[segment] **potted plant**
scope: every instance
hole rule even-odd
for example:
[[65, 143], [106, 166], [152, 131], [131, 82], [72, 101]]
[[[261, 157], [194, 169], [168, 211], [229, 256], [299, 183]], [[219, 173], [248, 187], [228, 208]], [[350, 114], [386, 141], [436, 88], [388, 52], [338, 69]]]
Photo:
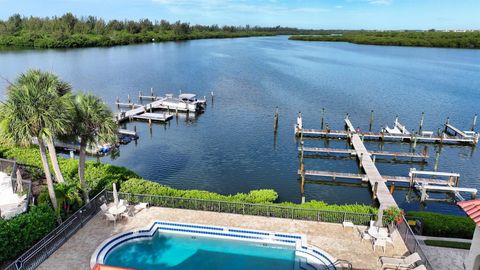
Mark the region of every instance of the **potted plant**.
[[391, 234], [396, 228], [395, 224], [396, 225], [402, 223], [404, 219], [403, 220], [404, 211], [396, 206], [392, 206], [384, 210], [383, 216], [384, 220], [388, 225], [389, 231]]

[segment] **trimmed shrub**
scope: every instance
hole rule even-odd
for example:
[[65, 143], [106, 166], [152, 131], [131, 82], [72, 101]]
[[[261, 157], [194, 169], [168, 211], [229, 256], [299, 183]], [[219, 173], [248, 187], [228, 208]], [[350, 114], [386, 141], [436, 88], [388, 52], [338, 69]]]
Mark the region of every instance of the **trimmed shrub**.
[[423, 219], [423, 234], [428, 236], [447, 237], [470, 239], [472, 239], [475, 228], [475, 224], [469, 217], [461, 216], [454, 216], [448, 215], [429, 212], [412, 212], [414, 211], [406, 213], [409, 218], [416, 217]]
[[45, 204], [43, 204], [38, 206], [32, 207], [28, 213], [22, 214], [8, 220], [0, 220], [0, 262], [12, 259], [22, 254], [56, 227], [56, 216], [52, 208]]

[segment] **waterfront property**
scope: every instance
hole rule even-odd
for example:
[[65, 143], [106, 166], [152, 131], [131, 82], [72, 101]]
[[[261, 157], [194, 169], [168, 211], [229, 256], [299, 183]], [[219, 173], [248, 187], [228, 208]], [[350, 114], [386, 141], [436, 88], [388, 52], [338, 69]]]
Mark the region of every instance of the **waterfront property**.
[[[162, 252], [169, 252], [170, 248], [184, 248], [174, 243], [187, 243], [182, 239], [175, 239], [171, 242], [157, 243], [164, 241], [164, 232], [184, 233], [203, 241], [207, 241], [211, 252], [218, 248], [218, 244], [212, 243], [210, 238], [221, 237], [236, 241], [240, 238], [246, 240], [245, 244], [261, 243], [260, 248], [267, 248], [266, 253], [270, 254], [271, 248], [284, 243], [282, 254], [289, 253], [293, 257], [292, 248], [306, 255], [288, 261], [301, 265], [332, 265], [331, 269], [381, 269], [380, 257], [405, 256], [411, 255], [416, 260], [409, 262], [409, 267], [425, 265], [428, 269], [432, 269], [413, 233], [404, 221], [388, 229], [374, 226], [375, 215], [347, 212], [329, 211], [314, 209], [285, 207], [265, 204], [253, 204], [136, 194], [109, 192], [104, 190], [6, 268], [7, 270], [38, 269], [88, 269], [97, 262], [118, 264], [118, 258], [110, 260], [108, 255], [131, 249], [146, 249], [142, 256], [146, 259], [160, 259], [160, 263], [175, 264], [180, 268], [191, 259], [198, 259], [195, 244], [188, 241], [186, 249], [193, 255], [174, 259], [176, 263], [156, 257], [158, 248], [149, 248], [160, 243]], [[151, 245], [130, 245], [132, 237], [149, 237], [154, 235]], [[227, 246], [232, 244], [233, 251], [247, 256], [244, 246], [239, 247], [234, 243], [228, 242]], [[137, 259], [122, 256], [128, 263]]]
[[[98, 214], [45, 261], [38, 269], [90, 269], [91, 257], [97, 248], [106, 240], [114, 235], [149, 226], [158, 220], [182, 223], [209, 225], [217, 227], [225, 227], [256, 231], [269, 231], [282, 232], [289, 235], [303, 235], [309, 244], [326, 252], [335, 258], [339, 258], [349, 261], [352, 265], [352, 269], [380, 269], [379, 256], [405, 255], [408, 251], [400, 236], [396, 238], [394, 244], [386, 247], [385, 253], [380, 249], [373, 250], [372, 244], [368, 241], [362, 241], [357, 231], [350, 228], [345, 228], [340, 224], [327, 223], [312, 221], [293, 220], [289, 219], [211, 212], [155, 207], [150, 207], [131, 218], [118, 222], [114, 227], [112, 223], [106, 227], [102, 213]], [[361, 226], [361, 230], [367, 227]]]

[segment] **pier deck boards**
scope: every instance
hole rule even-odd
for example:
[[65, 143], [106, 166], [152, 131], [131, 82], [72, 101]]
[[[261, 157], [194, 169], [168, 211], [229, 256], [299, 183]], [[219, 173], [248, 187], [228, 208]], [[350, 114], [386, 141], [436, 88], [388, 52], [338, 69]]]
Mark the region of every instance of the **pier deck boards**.
[[[411, 153], [399, 152], [379, 151], [369, 151], [369, 155], [384, 156], [399, 157], [416, 158], [425, 159], [430, 157], [426, 154], [420, 153]], [[329, 148], [307, 147], [303, 147], [304, 152], [322, 153], [333, 154], [341, 154], [356, 155], [356, 154], [355, 150], [351, 149], [343, 149]], [[300, 148], [299, 147], [299, 151], [303, 150]]]
[[386, 186], [386, 182], [377, 169], [360, 137], [353, 128], [353, 126], [348, 118], [346, 118], [345, 122], [350, 132], [350, 139], [353, 147], [360, 162], [361, 166], [365, 173], [373, 191], [376, 183], [377, 185], [376, 196], [380, 204], [380, 207], [384, 209], [393, 206], [397, 206], [397, 204]]
[[173, 115], [165, 113], [145, 113], [141, 114], [133, 116], [134, 119], [149, 120], [163, 122], [170, 120], [173, 116]]
[[[304, 174], [307, 176], [323, 177], [347, 179], [356, 179], [364, 181], [368, 181], [367, 174], [346, 173], [327, 171], [309, 170], [305, 170]], [[448, 186], [449, 182], [446, 180], [426, 178], [414, 178], [414, 182], [418, 184], [428, 184]], [[398, 176], [383, 176], [383, 179], [388, 182], [392, 182], [408, 184], [410, 183], [411, 179], [410, 177]], [[298, 170], [298, 174], [300, 175], [302, 171]]]
[[452, 130], [458, 135], [459, 135], [463, 138], [465, 138], [469, 137], [469, 136], [459, 129], [450, 124], [446, 123], [445, 125], [447, 129], [448, 128]]
[[[474, 138], [469, 136], [465, 137], [450, 136], [445, 134], [439, 136], [437, 135], [427, 136], [429, 135], [418, 134], [415, 136], [411, 134], [396, 134], [382, 133], [366, 132], [361, 134], [365, 140], [393, 141], [404, 141], [411, 142], [415, 140], [422, 143], [433, 143], [456, 144], [476, 144], [478, 141]], [[327, 130], [313, 129], [303, 129], [303, 136], [308, 137], [322, 137], [344, 139], [348, 139], [348, 132], [341, 130], [329, 130], [327, 133]]]

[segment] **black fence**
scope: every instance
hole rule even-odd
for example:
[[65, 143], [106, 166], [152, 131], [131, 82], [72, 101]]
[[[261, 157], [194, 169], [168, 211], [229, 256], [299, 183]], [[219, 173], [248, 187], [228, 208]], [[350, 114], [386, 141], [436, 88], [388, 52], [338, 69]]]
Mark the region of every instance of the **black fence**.
[[81, 208], [46, 236], [18, 258], [11, 264], [4, 269], [9, 270], [32, 270], [36, 268], [69, 239], [73, 235], [81, 228], [94, 216], [98, 213], [100, 208], [99, 206], [105, 202], [105, 190], [103, 190], [88, 203]]
[[[286, 207], [273, 205], [245, 203], [222, 201], [204, 200], [200, 199], [162, 196], [124, 193], [118, 193], [118, 198], [126, 200], [131, 203], [146, 202], [153, 206], [163, 207], [217, 212], [249, 215], [271, 217], [285, 218], [334, 223], [341, 223], [344, 221], [350, 221], [358, 225], [369, 225], [370, 220], [374, 220], [378, 217], [373, 214], [345, 212], [302, 208]], [[107, 200], [113, 201], [113, 193], [107, 190]]]
[[402, 223], [398, 224], [397, 225], [397, 229], [410, 253], [418, 253], [421, 258], [422, 258], [422, 262], [426, 267], [429, 270], [433, 270], [433, 267], [431, 265], [420, 244], [416, 238], [406, 219], [405, 220], [405, 216]]

